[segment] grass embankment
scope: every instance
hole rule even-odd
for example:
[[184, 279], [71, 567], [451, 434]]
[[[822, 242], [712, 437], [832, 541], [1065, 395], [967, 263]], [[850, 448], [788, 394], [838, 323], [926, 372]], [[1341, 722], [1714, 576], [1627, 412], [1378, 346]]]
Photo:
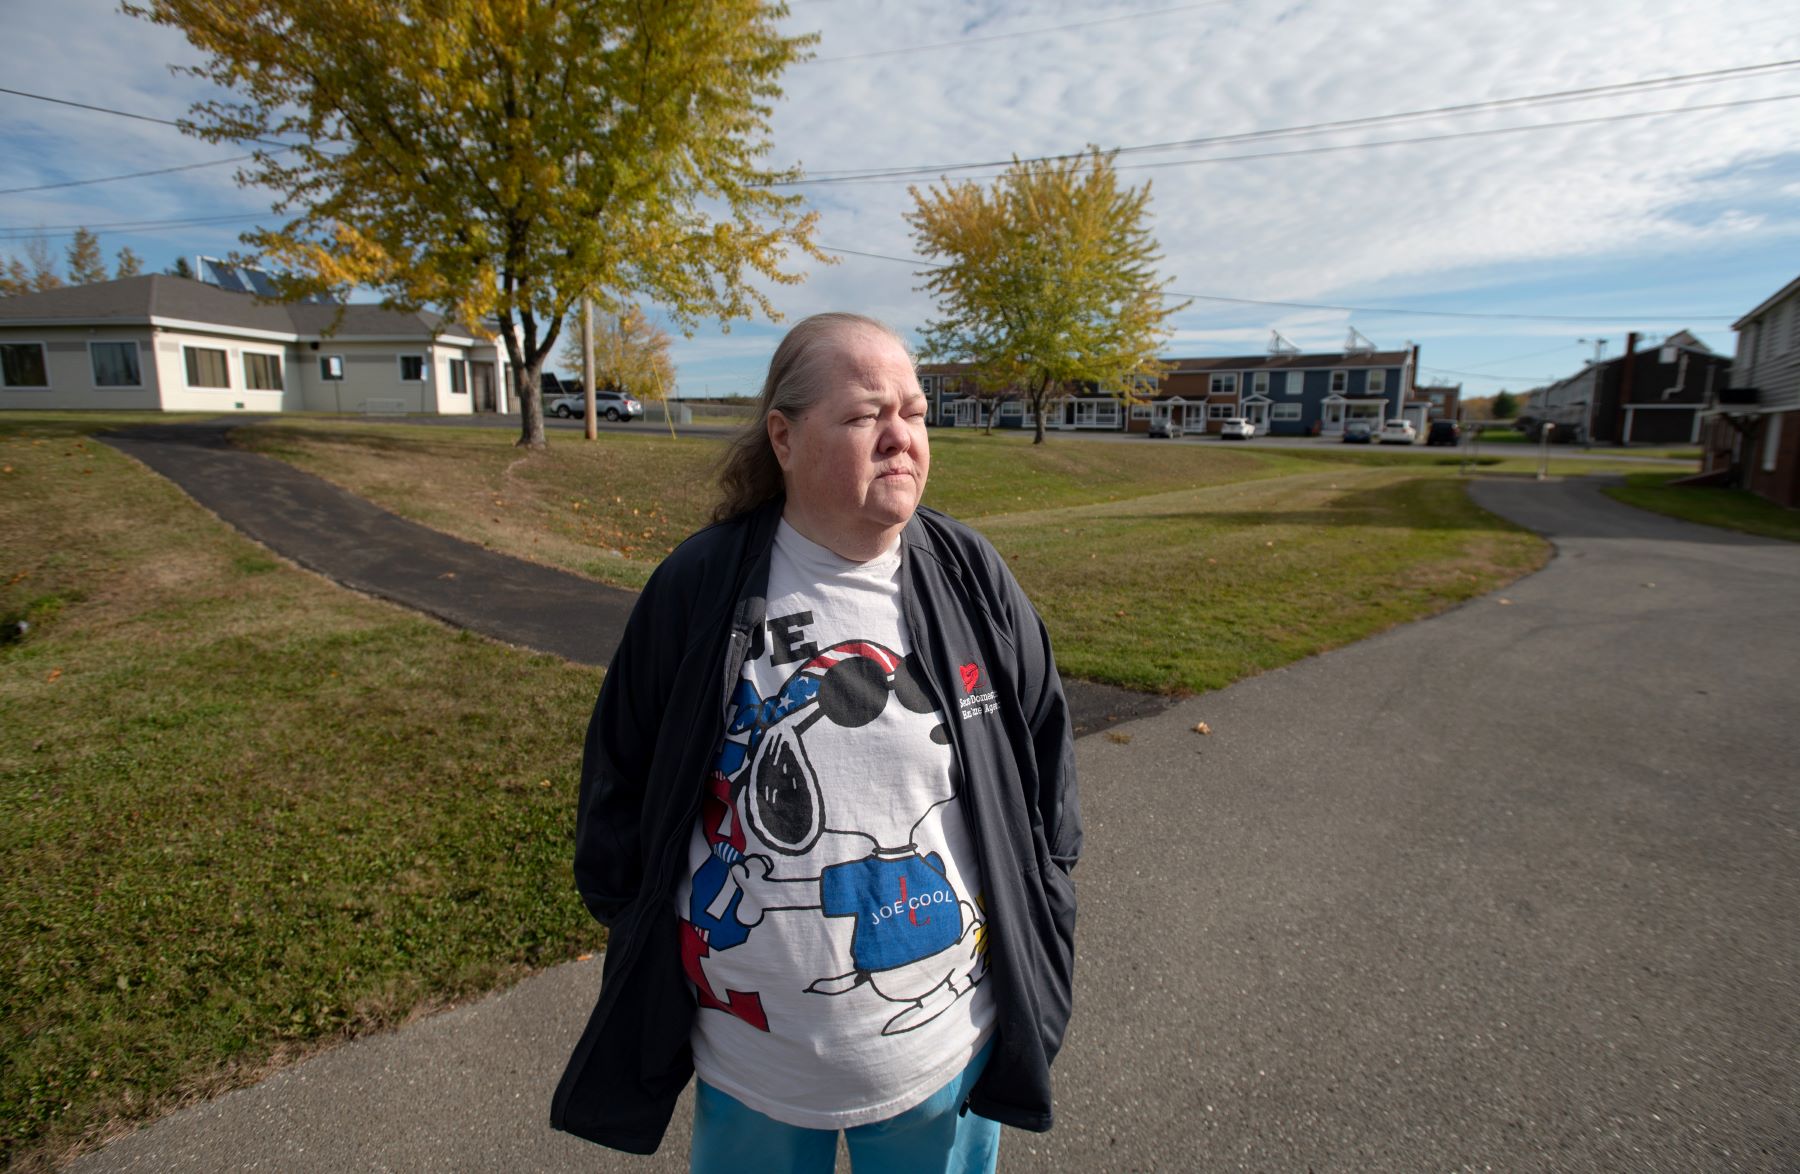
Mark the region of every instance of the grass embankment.
[[1639, 472], [1626, 475], [1624, 486], [1610, 486], [1604, 490], [1610, 496], [1628, 505], [1688, 521], [1789, 541], [1800, 541], [1800, 510], [1785, 508], [1747, 491], [1712, 487], [1684, 486], [1669, 484], [1685, 474]]
[[[993, 539], [1047, 618], [1063, 668], [1075, 676], [1172, 693], [1209, 689], [1452, 605], [1539, 565], [1545, 548], [1539, 540], [1475, 509], [1456, 480], [1457, 459], [1422, 451], [1263, 450], [1215, 445], [1085, 441], [1063, 437], [1038, 447], [1022, 436], [935, 432], [927, 502], [977, 526]], [[609, 434], [593, 444], [555, 438], [548, 452], [524, 454], [490, 431], [283, 423], [241, 430], [237, 440], [294, 461], [410, 517], [501, 549], [630, 586], [640, 584], [664, 553], [705, 518], [718, 442]], [[618, 542], [618, 554], [596, 558], [594, 543]]]
[[[1620, 447], [1607, 444], [1588, 446], [1552, 443], [1549, 447], [1552, 457], [1573, 452], [1577, 454], [1591, 453], [1680, 461], [1698, 461], [1702, 455], [1699, 449], [1691, 445], [1633, 445]], [[1538, 446], [1540, 442], [1532, 439], [1516, 429], [1485, 427], [1480, 433], [1479, 440], [1480, 444], [1523, 445]]]
[[342, 1036], [369, 1031], [595, 946], [598, 936], [571, 890], [567, 866], [578, 747], [598, 675], [551, 658], [522, 654], [338, 589], [280, 562], [204, 513], [171, 485], [85, 435], [103, 419], [0, 416], [0, 713], [0, 1166], [39, 1167], [108, 1128], [253, 1079], [271, 1065]]
[[[581, 573], [617, 585], [637, 589], [672, 547], [707, 521], [716, 496], [714, 473], [723, 444], [715, 437], [669, 439], [666, 433], [604, 434], [595, 442], [556, 432], [545, 452], [520, 451], [507, 433], [484, 429], [311, 421], [273, 421], [234, 432], [235, 444], [291, 462], [409, 519], [510, 554]], [[1016, 509], [1079, 504], [1273, 474], [1246, 452], [1219, 453], [1208, 461], [1173, 446], [1129, 447], [1082, 443], [1032, 446], [1023, 437], [936, 433], [926, 502], [959, 517]]]

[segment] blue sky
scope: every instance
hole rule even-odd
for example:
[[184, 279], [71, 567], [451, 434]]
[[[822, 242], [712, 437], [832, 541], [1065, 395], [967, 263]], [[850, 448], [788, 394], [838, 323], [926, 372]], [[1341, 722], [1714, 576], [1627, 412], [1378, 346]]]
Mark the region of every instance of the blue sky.
[[[821, 33], [814, 60], [791, 70], [772, 123], [772, 162], [801, 164], [809, 173], [959, 163], [1230, 135], [1765, 65], [1771, 68], [1693, 84], [1614, 91], [1585, 100], [1493, 108], [1251, 143], [1121, 155], [1131, 183], [1152, 182], [1154, 223], [1173, 290], [1207, 296], [1179, 314], [1166, 355], [1260, 354], [1275, 330], [1304, 349], [1337, 349], [1352, 325], [1383, 348], [1420, 344], [1425, 377], [1464, 382], [1467, 395], [1527, 387], [1575, 371], [1600, 337], [1616, 355], [1631, 329], [1653, 338], [1686, 326], [1718, 350], [1732, 349], [1731, 321], [1800, 274], [1800, 100], [1800, 27], [1787, 0], [1743, 0], [1730, 6], [1674, 0], [1521, 0], [1505, 6], [1458, 0], [1255, 0], [1056, 3], [859, 0], [795, 0], [787, 26]], [[132, 180], [0, 194], [0, 255], [40, 227], [59, 255], [74, 224], [96, 225], [108, 255], [127, 244], [157, 270], [184, 254], [224, 255], [269, 207], [268, 194], [236, 187], [226, 149], [186, 138], [173, 129], [0, 93], [0, 190], [194, 164], [199, 168]], [[179, 35], [121, 14], [106, 0], [0, 0], [11, 49], [5, 87], [161, 117], [178, 117], [207, 90], [168, 68], [196, 58]], [[933, 312], [911, 264], [847, 255], [769, 296], [788, 321], [824, 309], [858, 309], [915, 331]], [[804, 186], [826, 247], [909, 258], [905, 181]], [[740, 320], [727, 333], [712, 323], [674, 345], [684, 394], [754, 392], [781, 326]], [[146, 221], [215, 220], [133, 229]]]

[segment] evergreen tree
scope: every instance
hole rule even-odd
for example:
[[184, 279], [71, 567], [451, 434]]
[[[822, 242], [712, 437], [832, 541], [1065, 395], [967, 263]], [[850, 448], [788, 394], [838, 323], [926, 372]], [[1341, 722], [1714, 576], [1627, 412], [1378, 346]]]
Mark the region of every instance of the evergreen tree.
[[40, 234], [27, 241], [25, 260], [30, 270], [30, 287], [34, 292], [58, 288], [65, 284], [56, 270], [47, 239]]
[[142, 260], [128, 246], [120, 249], [116, 255], [115, 278], [125, 278], [139, 275], [142, 270]]
[[84, 285], [107, 281], [107, 274], [97, 235], [84, 227], [77, 230], [66, 251], [68, 279], [71, 285]]
[[0, 271], [0, 297], [16, 295], [33, 291], [30, 271], [20, 259], [14, 257], [9, 259], [3, 271]]

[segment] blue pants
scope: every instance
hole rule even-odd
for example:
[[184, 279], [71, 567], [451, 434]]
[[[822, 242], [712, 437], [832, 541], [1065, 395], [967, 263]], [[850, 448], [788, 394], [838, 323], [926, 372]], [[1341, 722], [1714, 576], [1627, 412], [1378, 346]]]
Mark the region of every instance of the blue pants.
[[[921, 1104], [890, 1119], [843, 1130], [855, 1174], [993, 1174], [1000, 1137], [1000, 1123], [961, 1111], [993, 1048], [991, 1040], [961, 1073]], [[775, 1121], [703, 1081], [697, 1081], [693, 1138], [690, 1163], [691, 1174], [832, 1174], [836, 1161], [837, 1131], [802, 1128]]]

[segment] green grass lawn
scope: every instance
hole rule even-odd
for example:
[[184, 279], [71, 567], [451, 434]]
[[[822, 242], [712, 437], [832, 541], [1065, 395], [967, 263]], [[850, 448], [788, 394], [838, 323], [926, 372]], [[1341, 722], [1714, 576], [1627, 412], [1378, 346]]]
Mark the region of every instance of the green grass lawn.
[[[1208, 689], [1451, 605], [1539, 565], [1545, 545], [1473, 507], [1458, 483], [1461, 458], [1425, 449], [1283, 449], [1059, 439], [1037, 447], [1022, 433], [934, 432], [926, 501], [988, 533], [1044, 612], [1065, 670], [1088, 679], [1172, 693]], [[629, 587], [641, 585], [662, 555], [706, 518], [720, 441], [609, 433], [593, 442], [555, 437], [546, 452], [521, 453], [507, 437], [483, 430], [283, 421], [239, 430], [236, 442], [293, 461], [406, 516], [487, 545]], [[1536, 464], [1489, 458], [1492, 470], [1526, 472]]]
[[597, 946], [601, 938], [572, 891], [568, 862], [579, 745], [599, 674], [544, 656], [527, 655], [344, 591], [284, 564], [205, 513], [169, 484], [84, 434], [107, 419], [4, 415], [0, 430], [0, 930], [0, 1166], [43, 1167], [108, 1129], [232, 1087], [321, 1044], [385, 1026]]
[[1681, 486], [1670, 484], [1682, 474], [1640, 472], [1626, 475], [1626, 485], [1605, 488], [1608, 495], [1629, 505], [1689, 521], [1790, 541], [1800, 541], [1800, 510], [1784, 508], [1747, 491], [1709, 487]]
[[1064, 673], [1157, 691], [1205, 691], [1451, 606], [1542, 564], [1542, 542], [1473, 507], [1460, 483], [1441, 474], [1378, 466], [1329, 469], [1064, 510], [984, 519], [983, 525], [1046, 618]]

